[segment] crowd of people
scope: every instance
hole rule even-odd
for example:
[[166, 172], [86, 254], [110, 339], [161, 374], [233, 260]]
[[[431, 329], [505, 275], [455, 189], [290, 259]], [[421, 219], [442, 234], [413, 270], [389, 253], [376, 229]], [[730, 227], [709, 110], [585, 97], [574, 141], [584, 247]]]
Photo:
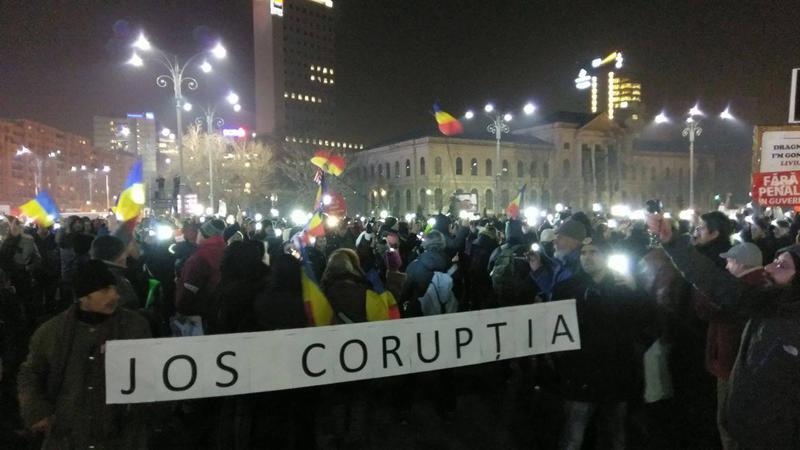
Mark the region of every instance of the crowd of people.
[[489, 364], [483, 382], [491, 390], [503, 390], [509, 377], [521, 376], [527, 390], [552, 408], [531, 414], [547, 414], [552, 427], [540, 430], [538, 448], [580, 449], [592, 445], [601, 448], [800, 448], [800, 390], [795, 382], [800, 368], [800, 260], [800, 215], [742, 211], [734, 217], [715, 210], [687, 220], [673, 220], [655, 209], [642, 221], [566, 209], [551, 220], [437, 215], [429, 218], [344, 218], [327, 226], [324, 235], [298, 240], [303, 230], [278, 220], [252, 220], [241, 213], [236, 217], [144, 218], [136, 227], [103, 218], [65, 217], [58, 228], [26, 224], [11, 215], [0, 220], [0, 395], [0, 444], [5, 448], [385, 448], [392, 443], [375, 441], [374, 410], [390, 409], [394, 427], [408, 426], [415, 402], [429, 402], [444, 426], [458, 422], [461, 369], [303, 389], [198, 400], [130, 405], [105, 405], [104, 353], [106, 340], [190, 336], [300, 328], [315, 325], [304, 303], [302, 281], [306, 269], [330, 304], [336, 325], [397, 318], [374, 313], [373, 302], [390, 300], [403, 319], [575, 298], [582, 349]]

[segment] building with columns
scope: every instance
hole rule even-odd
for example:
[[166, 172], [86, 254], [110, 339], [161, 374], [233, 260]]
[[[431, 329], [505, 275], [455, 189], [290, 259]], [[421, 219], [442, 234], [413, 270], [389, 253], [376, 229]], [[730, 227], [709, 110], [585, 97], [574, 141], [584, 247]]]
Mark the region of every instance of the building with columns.
[[[672, 210], [688, 207], [689, 175], [689, 158], [685, 142], [650, 142], [637, 139], [636, 127], [609, 120], [606, 114], [558, 112], [529, 127], [516, 130], [502, 138], [499, 162], [496, 158], [496, 141], [486, 134], [455, 137], [421, 136], [382, 145], [352, 154], [347, 174], [357, 193], [347, 198], [351, 211], [365, 213], [385, 209], [392, 214], [447, 212], [452, 194], [471, 193], [477, 196], [479, 210], [491, 213], [502, 211], [523, 185], [527, 185], [525, 204], [546, 208], [561, 202], [579, 209], [590, 209], [595, 202], [608, 206], [619, 202], [642, 206], [647, 199], [659, 198]], [[695, 154], [695, 186], [697, 209], [708, 209], [713, 195], [715, 160], [713, 155]], [[498, 188], [495, 166], [502, 169]]]

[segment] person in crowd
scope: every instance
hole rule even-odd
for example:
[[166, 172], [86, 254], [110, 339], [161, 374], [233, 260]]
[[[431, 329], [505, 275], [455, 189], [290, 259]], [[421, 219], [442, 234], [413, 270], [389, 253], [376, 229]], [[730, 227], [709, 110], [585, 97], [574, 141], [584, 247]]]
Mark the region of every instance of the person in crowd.
[[201, 316], [209, 314], [208, 308], [212, 305], [214, 293], [221, 277], [220, 271], [223, 254], [226, 246], [222, 236], [226, 224], [221, 219], [212, 219], [206, 221], [200, 228], [198, 238], [198, 250], [186, 261], [176, 285], [176, 294], [175, 303], [177, 312], [184, 316], [194, 316], [196, 322]]
[[33, 237], [24, 232], [23, 226], [17, 217], [8, 216], [9, 230], [8, 235], [0, 245], [0, 267], [9, 277], [15, 289], [16, 296], [24, 308], [29, 320], [33, 320], [32, 315], [36, 312], [30, 307], [34, 295], [32, 274], [40, 267], [41, 258]]
[[116, 279], [102, 261], [91, 260], [78, 267], [71, 281], [77, 303], [39, 327], [31, 338], [29, 354], [19, 371], [19, 402], [24, 423], [34, 432], [44, 437], [43, 449], [88, 448], [140, 449], [146, 446], [146, 436], [141, 408], [134, 405], [108, 405], [105, 400], [105, 378], [104, 355], [106, 340], [150, 338], [149, 328], [145, 320], [135, 312], [118, 307], [119, 296], [115, 288]]
[[119, 237], [108, 235], [103, 235], [94, 239], [90, 251], [90, 255], [92, 259], [99, 260], [103, 262], [114, 276], [116, 289], [119, 296], [118, 304], [121, 307], [132, 309], [137, 309], [144, 306], [141, 300], [135, 291], [131, 283], [125, 276], [125, 272], [127, 268], [126, 263], [128, 255], [128, 249]]
[[639, 343], [644, 335], [641, 308], [642, 303], [633, 289], [633, 279], [628, 282], [610, 271], [606, 262], [611, 249], [603, 239], [592, 239], [580, 248], [580, 269], [573, 277], [555, 283], [552, 300], [575, 299], [581, 340], [581, 350], [554, 354], [559, 391], [564, 400], [565, 421], [559, 441], [559, 449], [581, 450], [587, 429], [592, 421], [597, 424], [597, 447], [607, 449], [625, 449], [626, 443], [627, 403], [637, 394], [639, 360], [641, 356]]
[[533, 302], [537, 293], [535, 284], [530, 282], [530, 271], [525, 254], [531, 249], [530, 245], [525, 246], [522, 224], [519, 220], [511, 219], [506, 222], [505, 233], [505, 242], [494, 250], [489, 259], [486, 269], [489, 273], [493, 295], [487, 298], [486, 307], [519, 305]]
[[349, 249], [339, 249], [330, 255], [324, 274], [321, 279], [321, 285], [323, 292], [333, 308], [336, 320], [340, 323], [354, 323], [367, 321], [367, 314], [365, 301], [366, 297], [366, 291], [372, 287], [363, 271], [357, 254]]
[[585, 224], [568, 218], [555, 232], [556, 237], [554, 243], [554, 259], [546, 258], [537, 253], [532, 253], [529, 262], [531, 272], [530, 276], [536, 284], [542, 297], [546, 300], [550, 299], [554, 285], [570, 278], [578, 271], [580, 255], [580, 250], [583, 240], [587, 237]]
[[800, 370], [800, 306], [800, 278], [796, 275], [800, 264], [800, 246], [796, 245], [780, 250], [774, 261], [763, 268], [770, 283], [765, 287], [751, 284], [720, 268], [707, 258], [703, 258], [696, 249], [690, 246], [684, 236], [676, 236], [669, 223], [656, 215], [647, 219], [651, 232], [657, 235], [674, 265], [691, 284], [708, 295], [713, 303], [726, 313], [743, 315], [749, 318], [744, 330], [739, 351], [729, 379], [728, 396], [723, 412], [724, 421], [731, 438], [742, 448], [776, 449], [800, 447], [800, 393], [795, 376]]
[[479, 231], [477, 230], [477, 237], [471, 242], [470, 257], [470, 262], [466, 276], [470, 284], [467, 294], [466, 310], [478, 310], [490, 305], [496, 304], [493, 298], [494, 292], [492, 286], [492, 281], [488, 269], [491, 257], [497, 248], [499, 243], [497, 230], [493, 223], [489, 223]]
[[781, 249], [789, 246], [794, 243], [794, 237], [791, 233], [791, 227], [789, 221], [785, 219], [781, 219], [776, 221], [776, 225], [774, 229], [775, 243], [776, 249]]
[[390, 247], [384, 255], [386, 271], [385, 277], [386, 281], [386, 287], [396, 299], [399, 299], [402, 291], [402, 287], [406, 280], [406, 275], [401, 269], [403, 262], [401, 256], [400, 250]]
[[435, 272], [447, 272], [451, 266], [450, 258], [447, 253], [445, 236], [435, 229], [428, 232], [424, 237], [422, 244], [424, 251], [420, 256], [409, 265], [406, 272], [407, 278], [402, 288], [400, 298], [401, 311], [404, 317], [413, 317], [422, 315], [418, 299], [424, 295], [427, 290]]
[[315, 237], [314, 244], [306, 247], [307, 256], [311, 263], [312, 270], [317, 280], [321, 279], [325, 269], [327, 260], [325, 251], [327, 244], [327, 240], [325, 235]]
[[188, 259], [197, 249], [197, 239], [199, 227], [197, 223], [187, 219], [183, 224], [181, 234], [183, 239], [175, 244], [172, 250], [175, 256], [174, 270], [176, 275], [180, 274], [185, 263]]
[[253, 319], [252, 311], [255, 298], [266, 290], [269, 279], [269, 268], [263, 261], [265, 249], [261, 242], [255, 241], [241, 241], [230, 244], [225, 250], [221, 265], [221, 275], [218, 294], [217, 307], [218, 314], [209, 318], [209, 328], [214, 333], [234, 333], [244, 331], [249, 328], [246, 324]]
[[747, 233], [743, 233], [744, 240], [756, 244], [762, 252], [764, 265], [769, 264], [774, 258], [776, 252], [779, 248], [774, 235], [773, 229], [768, 218], [764, 217], [756, 217], [750, 216], [750, 221]]
[[58, 285], [60, 273], [60, 263], [59, 248], [55, 240], [55, 236], [52, 226], [48, 227], [38, 225], [32, 235], [39, 254], [41, 258], [41, 262], [38, 268], [34, 273], [36, 302], [41, 313], [47, 313], [54, 312], [56, 305]]
[[694, 243], [700, 253], [704, 255], [721, 268], [725, 267], [725, 261], [719, 258], [719, 255], [728, 251], [731, 247], [730, 238], [732, 231], [731, 223], [728, 217], [720, 211], [713, 211], [702, 215], [700, 221], [694, 232]]

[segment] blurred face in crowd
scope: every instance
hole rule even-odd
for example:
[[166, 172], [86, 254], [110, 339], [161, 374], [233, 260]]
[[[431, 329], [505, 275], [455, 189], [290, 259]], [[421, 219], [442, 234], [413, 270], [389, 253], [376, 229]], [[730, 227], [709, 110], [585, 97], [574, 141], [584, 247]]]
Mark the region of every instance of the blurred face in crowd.
[[80, 299], [80, 308], [84, 311], [109, 315], [113, 314], [117, 307], [119, 296], [115, 286], [110, 286], [91, 293], [85, 297]]
[[581, 250], [580, 259], [581, 267], [586, 273], [594, 278], [602, 277], [605, 273], [606, 267], [605, 255], [594, 245], [584, 245]]
[[711, 242], [719, 236], [719, 231], [710, 232], [708, 228], [707, 224], [704, 220], [700, 220], [699, 225], [695, 229], [694, 236], [694, 240], [696, 245], [705, 245]]
[[327, 242], [326, 238], [323, 234], [323, 236], [318, 236], [315, 241], [315, 247], [320, 250], [324, 250], [326, 248]]
[[16, 237], [22, 234], [23, 231], [21, 222], [17, 219], [13, 218], [9, 220], [9, 235], [13, 237]]
[[790, 285], [796, 273], [796, 269], [794, 261], [788, 252], [784, 252], [774, 259], [775, 260], [764, 268], [770, 279], [777, 285]]
[[763, 229], [760, 227], [754, 224], [752, 224], [750, 228], [751, 230], [751, 235], [752, 239], [756, 240], [761, 239], [765, 237], [765, 233]]
[[557, 234], [554, 242], [555, 252], [555, 256], [560, 258], [567, 255], [580, 247], [581, 242], [573, 238], [566, 236], [562, 234]]
[[726, 258], [727, 263], [726, 264], [726, 269], [733, 275], [739, 277], [747, 268], [732, 258]]
[[71, 231], [76, 233], [80, 233], [84, 231], [84, 226], [81, 220], [74, 220], [71, 225], [70, 230]]
[[782, 227], [778, 226], [775, 230], [775, 235], [777, 238], [781, 238], [789, 234], [789, 228]]
[[43, 238], [49, 235], [50, 230], [48, 227], [40, 226], [37, 229], [37, 234], [41, 237]]

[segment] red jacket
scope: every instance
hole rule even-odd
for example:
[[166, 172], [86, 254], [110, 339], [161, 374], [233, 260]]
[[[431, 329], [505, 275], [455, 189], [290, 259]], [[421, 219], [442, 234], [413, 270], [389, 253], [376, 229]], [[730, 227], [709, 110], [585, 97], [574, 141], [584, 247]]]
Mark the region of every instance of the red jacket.
[[[706, 352], [706, 368], [714, 377], [725, 379], [729, 377], [739, 351], [740, 342], [746, 319], [727, 315], [716, 309], [708, 315], [709, 324], [707, 333]], [[745, 283], [755, 286], [765, 286], [767, 282], [766, 274], [763, 267], [741, 276], [741, 280]], [[703, 306], [711, 306], [710, 301]]]
[[199, 246], [196, 252], [187, 260], [182, 269], [176, 288], [176, 310], [183, 315], [203, 315], [204, 308], [210, 305], [211, 298], [220, 280], [220, 269], [222, 259], [226, 246], [222, 236], [214, 236], [204, 240]]

